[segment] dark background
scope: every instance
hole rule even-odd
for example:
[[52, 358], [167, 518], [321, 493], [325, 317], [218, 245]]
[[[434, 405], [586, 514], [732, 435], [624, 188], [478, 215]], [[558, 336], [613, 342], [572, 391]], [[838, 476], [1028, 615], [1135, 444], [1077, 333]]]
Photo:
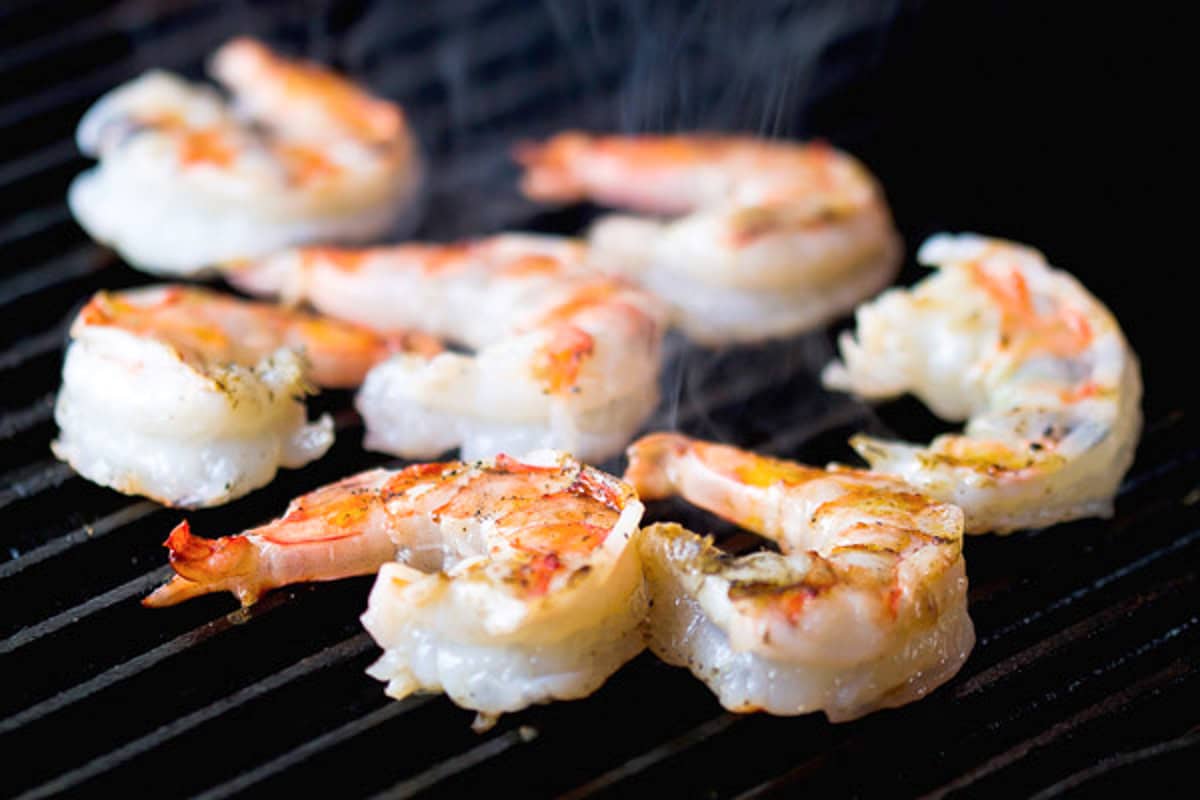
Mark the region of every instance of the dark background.
[[[45, 793], [184, 795], [202, 790], [366, 794], [383, 789], [545, 795], [577, 788], [608, 795], [736, 796], [740, 793], [894, 796], [957, 790], [969, 796], [1129, 790], [1178, 775], [1197, 756], [1199, 623], [1196, 615], [1200, 444], [1193, 383], [1192, 188], [1184, 174], [1183, 116], [1194, 102], [1195, 49], [1181, 16], [1165, 4], [1075, 4], [1040, 2], [652, 2], [648, 0], [371, 2], [8, 0], [0, 13], [0, 547], [0, 795], [40, 786]], [[613, 131], [727, 130], [827, 140], [861, 157], [882, 180], [910, 252], [933, 231], [975, 231], [1031, 243], [1078, 277], [1113, 309], [1143, 361], [1147, 426], [1138, 460], [1122, 490], [1116, 518], [967, 542], [972, 608], [981, 640], [960, 676], [927, 700], [853, 723], [724, 716], [700, 683], [643, 655], [592, 698], [512, 714], [484, 738], [469, 732], [470, 716], [440, 698], [411, 708], [390, 702], [362, 671], [376, 652], [357, 624], [370, 579], [280, 591], [244, 614], [216, 596], [153, 615], [136, 605], [164, 569], [161, 540], [181, 514], [150, 508], [75, 478], [48, 454], [66, 320], [89, 293], [148, 281], [85, 238], [62, 204], [69, 181], [88, 165], [70, 141], [77, 119], [99, 94], [153, 66], [201, 77], [204, 57], [231, 35], [247, 33], [338, 67], [405, 105], [431, 163], [429, 208], [419, 236], [446, 239], [519, 227], [579, 233], [595, 209], [538, 209], [517, 196], [511, 144], [570, 126]], [[790, 342], [728, 352], [690, 352], [667, 371], [667, 405], [656, 422], [813, 462], [851, 458], [845, 436], [864, 427], [919, 437], [940, 426], [911, 401], [872, 409], [819, 390], [814, 371], [831, 356], [829, 332]], [[227, 507], [188, 515], [201, 535], [229, 534], [279, 513], [292, 495], [383, 459], [363, 453], [349, 418], [331, 456]], [[349, 395], [329, 392], [313, 407], [345, 412]], [[769, 378], [745, 398], [731, 390], [753, 376]], [[730, 531], [694, 513], [686, 522], [727, 535]], [[659, 519], [688, 513], [666, 506], [650, 510]], [[922, 275], [909, 258], [900, 281]], [[541, 732], [526, 743], [519, 725]]]

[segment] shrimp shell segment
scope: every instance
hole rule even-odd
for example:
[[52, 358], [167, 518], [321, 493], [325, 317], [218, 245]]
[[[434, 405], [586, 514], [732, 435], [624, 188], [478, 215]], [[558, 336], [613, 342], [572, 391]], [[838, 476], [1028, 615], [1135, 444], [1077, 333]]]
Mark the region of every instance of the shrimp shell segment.
[[1137, 359], [1113, 315], [1071, 275], [1048, 265], [1043, 255], [1030, 247], [980, 236], [940, 234], [929, 239], [919, 250], [918, 260], [939, 270], [910, 289], [892, 289], [856, 311], [857, 330], [840, 338], [841, 361], [830, 364], [823, 375], [826, 386], [875, 400], [911, 392], [944, 420], [967, 420], [963, 433], [938, 436], [925, 447], [858, 435], [850, 442], [874, 470], [896, 475], [929, 495], [964, 508], [967, 533], [1006, 532], [1084, 517], [1111, 515], [1113, 498], [1133, 459], [1141, 428], [1141, 377]]
[[710, 687], [727, 709], [740, 712], [761, 710], [784, 716], [823, 710], [832, 721], [850, 720], [877, 709], [898, 706], [923, 696], [956, 674], [973, 646], [974, 634], [966, 603], [967, 582], [962, 555], [962, 514], [956, 507], [930, 500], [894, 478], [838, 467], [820, 470], [672, 434], [653, 434], [631, 445], [628, 479], [646, 500], [675, 494], [776, 542], [782, 552], [762, 551], [734, 558], [711, 541], [673, 524], [645, 528], [639, 543], [652, 602], [648, 622], [651, 649], [668, 663], [687, 667]]
[[305, 248], [238, 265], [226, 277], [245, 290], [309, 303], [324, 313], [383, 329], [416, 327], [461, 345], [473, 352], [446, 352], [430, 359], [399, 354], [371, 371], [356, 403], [367, 425], [366, 447], [410, 458], [430, 458], [459, 446], [464, 460], [542, 448], [562, 449], [595, 463], [619, 453], [657, 404], [664, 310], [651, 296], [618, 280], [599, 275], [583, 265], [587, 249], [575, 240], [549, 236], [506, 234], [459, 244], [409, 244], [360, 250]]
[[710, 346], [788, 336], [823, 325], [889, 284], [900, 264], [901, 246], [882, 193], [873, 177], [859, 162], [829, 146], [716, 135], [605, 136], [566, 131], [541, 144], [524, 144], [515, 153], [526, 170], [521, 189], [532, 199], [545, 202], [573, 202], [585, 199], [671, 219], [614, 215], [600, 219], [589, 232], [590, 262], [605, 271], [634, 279], [672, 305], [675, 321], [689, 337]]
[[100, 163], [74, 180], [67, 200], [76, 219], [94, 238], [115, 248], [132, 266], [160, 275], [204, 274], [219, 262], [262, 255], [307, 241], [367, 241], [415, 222], [415, 199], [421, 174], [417, 145], [398, 106], [376, 98], [318, 65], [281, 58], [259, 42], [242, 38], [227, 43], [214, 54], [209, 72], [233, 94], [230, 103], [209, 87], [189, 83], [171, 73], [153, 70], [101, 97], [83, 117], [77, 131], [78, 147]]
[[60, 432], [52, 447], [55, 454], [88, 479], [127, 494], [144, 495], [167, 505], [189, 507], [219, 505], [270, 482], [279, 466], [299, 467], [323, 455], [334, 439], [330, 417], [307, 422], [304, 399], [314, 381], [327, 386], [355, 386], [374, 364], [404, 345], [402, 339], [382, 336], [363, 327], [189, 287], [157, 286], [119, 292], [101, 292], [92, 297], [74, 321], [54, 413]]
[[166, 539], [176, 575], [142, 602], [149, 606], [168, 606], [205, 593], [230, 591], [248, 605], [270, 589], [301, 581], [326, 580], [379, 572], [362, 623], [385, 651], [369, 673], [387, 683], [387, 693], [399, 699], [417, 691], [446, 692], [457, 704], [480, 712], [484, 721], [534, 703], [582, 697], [597, 689], [609, 675], [645, 647], [641, 626], [648, 604], [634, 538], [644, 509], [629, 485], [556, 451], [538, 451], [519, 459], [502, 455], [486, 461], [415, 464], [399, 471], [376, 469], [355, 475], [295, 499], [281, 518], [241, 534], [210, 541], [193, 535], [184, 521]]

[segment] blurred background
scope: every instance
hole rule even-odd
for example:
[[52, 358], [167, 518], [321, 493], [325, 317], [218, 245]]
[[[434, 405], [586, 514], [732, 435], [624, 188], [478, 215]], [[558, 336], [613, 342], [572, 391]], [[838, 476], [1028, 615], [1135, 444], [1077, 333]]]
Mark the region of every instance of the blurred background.
[[[1193, 308], [1183, 124], [1195, 59], [1181, 15], [1167, 5], [920, 1], [439, 0], [435, 2], [216, 0], [6, 0], [0, 7], [0, 368], [0, 545], [0, 753], [0, 794], [186, 794], [331, 790], [342, 796], [389, 792], [726, 796], [753, 793], [1026, 795], [1142, 786], [1195, 760], [1200, 636], [1194, 605], [1200, 535], [1200, 446], [1190, 374]], [[82, 234], [63, 204], [68, 182], [88, 165], [71, 138], [80, 115], [101, 93], [149, 68], [167, 68], [200, 80], [208, 53], [241, 33], [338, 68], [404, 106], [431, 163], [427, 214], [417, 236], [441, 240], [517, 228], [578, 234], [597, 210], [538, 208], [518, 196], [512, 144], [568, 127], [621, 132], [714, 130], [827, 140], [859, 157], [880, 177], [908, 247], [901, 283], [921, 277], [911, 254], [932, 231], [973, 231], [1031, 243], [1112, 307], [1144, 363], [1147, 427], [1139, 460], [1123, 488], [1117, 518], [967, 543], [978, 647], [956, 682], [922, 703], [837, 727], [819, 718], [779, 719], [723, 715], [700, 683], [645, 656], [625, 668], [594, 698], [508, 716], [485, 738], [469, 732], [470, 716], [441, 699], [411, 706], [389, 702], [362, 670], [376, 652], [357, 624], [370, 579], [285, 590], [243, 613], [227, 598], [205, 598], [164, 614], [146, 614], [136, 602], [167, 570], [160, 541], [180, 515], [79, 481], [47, 451], [67, 319], [91, 292], [147, 282]], [[726, 352], [690, 352], [669, 367], [659, 424], [815, 462], [851, 458], [845, 436], [860, 429], [918, 438], [944, 426], [908, 400], [874, 408], [821, 391], [814, 372], [831, 357], [831, 333], [824, 331], [790, 342]], [[191, 515], [204, 536], [240, 530], [278, 512], [292, 495], [384, 459], [363, 453], [353, 431], [324, 459], [228, 507]], [[312, 403], [354, 428], [348, 394], [326, 393]], [[728, 534], [676, 507], [664, 513]]]
[[[579, 228], [588, 220], [586, 209], [547, 222], [515, 192], [517, 172], [507, 154], [515, 141], [569, 127], [626, 132], [736, 130], [778, 137], [824, 138], [862, 158], [881, 178], [911, 250], [932, 230], [971, 230], [1032, 243], [1085, 280], [1117, 312], [1136, 343], [1154, 339], [1147, 316], [1161, 287], [1183, 279], [1175, 229], [1183, 223], [1177, 199], [1183, 138], [1173, 121], [1186, 54], [1180, 26], [1164, 8], [1094, 5], [1083, 11], [1055, 3], [801, 0], [749, 2], [644, 2], [637, 0], [441, 0], [437, 2], [182, 0], [55, 3], [9, 0], [0, 11], [0, 56], [5, 100], [0, 115], [5, 145], [0, 177], [7, 214], [0, 231], [11, 268], [37, 262], [43, 237], [80, 237], [69, 221], [38, 229], [39, 213], [61, 201], [68, 180], [85, 166], [68, 138], [80, 114], [100, 92], [153, 66], [201, 77], [204, 57], [233, 33], [257, 34], [292, 52], [333, 64], [405, 106], [433, 163], [432, 202], [422, 236], [445, 239], [514, 227]], [[31, 244], [17, 236], [32, 225], [40, 235]]]

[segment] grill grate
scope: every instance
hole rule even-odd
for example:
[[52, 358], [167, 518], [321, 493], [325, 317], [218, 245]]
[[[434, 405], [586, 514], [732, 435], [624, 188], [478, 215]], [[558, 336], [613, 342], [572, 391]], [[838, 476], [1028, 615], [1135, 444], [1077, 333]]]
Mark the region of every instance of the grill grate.
[[[161, 613], [141, 609], [137, 601], [167, 573], [161, 539], [182, 514], [92, 486], [51, 458], [52, 410], [67, 320], [90, 292], [147, 282], [83, 236], [62, 204], [68, 181], [86, 165], [69, 140], [78, 117], [98, 93], [152, 65], [198, 74], [204, 56], [231, 34], [251, 32], [333, 60], [406, 105], [433, 164], [425, 237], [448, 238], [518, 226], [571, 234], [586, 224], [588, 210], [543, 211], [518, 198], [507, 150], [513, 140], [571, 126], [654, 128], [673, 123], [826, 133], [878, 164], [910, 243], [935, 226], [993, 228], [988, 213], [1029, 202], [1018, 185], [1007, 200], [956, 203], [950, 218], [931, 212], [963, 152], [925, 186], [907, 160], [913, 141], [877, 142], [871, 135], [911, 109], [882, 90], [925, 75], [913, 21], [895, 8], [869, 20], [846, 20], [816, 4], [774, 3], [729, 18], [711, 9], [676, 16], [633, 2], [514, 4], [493, 0], [450, 0], [437, 4], [359, 4], [351, 9], [269, 2], [73, 2], [74, 21], [63, 27], [37, 3], [10, 3], [0, 13], [0, 80], [20, 93], [0, 100], [6, 160], [0, 163], [0, 244], [8, 257], [0, 273], [0, 598], [0, 751], [6, 754], [2, 793], [32, 797], [124, 792], [229, 797], [240, 793], [333, 790], [341, 797], [463, 793], [757, 797], [823, 790], [838, 794], [1034, 794], [1130, 784], [1149, 772], [1179, 769], [1196, 746], [1200, 620], [1195, 607], [1200, 546], [1200, 429], [1171, 391], [1172, 365], [1150, 347], [1165, 341], [1146, 295], [1114, 291], [1110, 273], [1096, 274], [1095, 286], [1128, 325], [1146, 362], [1147, 426], [1137, 462], [1123, 486], [1116, 519], [967, 542], [972, 605], [980, 642], [960, 676], [923, 702], [836, 727], [815, 716], [790, 719], [726, 714], [698, 681], [643, 654], [592, 698], [509, 714], [486, 736], [469, 731], [471, 715], [437, 696], [392, 703], [363, 671], [378, 651], [358, 624], [370, 578], [280, 590], [247, 611], [212, 595]], [[707, 353], [672, 339], [662, 409], [649, 427], [670, 427], [816, 463], [849, 457], [844, 439], [858, 429], [921, 437], [937, 427], [913, 401], [873, 408], [821, 391], [815, 374], [832, 353], [828, 334], [756, 348]], [[231, 533], [276, 515], [295, 494], [385, 460], [362, 451], [349, 393], [331, 391], [315, 401], [337, 419], [339, 439], [329, 456], [227, 507], [188, 514], [200, 534]], [[716, 531], [731, 550], [751, 547], [753, 539], [678, 503], [659, 503], [648, 514]], [[1084, 261], [1103, 252], [1070, 247], [1080, 228], [1046, 238], [1035, 217], [1008, 211], [1012, 231]], [[873, 61], [854, 74], [849, 54], [864, 46], [901, 67], [893, 84], [871, 83]], [[757, 31], [726, 82], [730, 36]], [[822, 124], [857, 97], [879, 113]], [[798, 65], [756, 94], [747, 87], [789, 64]]]

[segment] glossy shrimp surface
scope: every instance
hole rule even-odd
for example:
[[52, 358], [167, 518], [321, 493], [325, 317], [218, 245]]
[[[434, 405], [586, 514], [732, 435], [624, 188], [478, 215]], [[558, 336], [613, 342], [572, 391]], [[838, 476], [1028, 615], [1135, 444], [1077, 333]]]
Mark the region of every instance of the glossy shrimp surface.
[[638, 212], [674, 217], [666, 221], [630, 216], [609, 216], [599, 221], [588, 234], [593, 265], [631, 277], [672, 304], [676, 321], [690, 337], [708, 345], [791, 335], [821, 325], [887, 285], [895, 275], [901, 250], [883, 195], [871, 175], [856, 160], [826, 145], [777, 142], [737, 136], [604, 136], [570, 132], [518, 149], [517, 156], [526, 169], [522, 189], [533, 200], [567, 203], [585, 199]]
[[334, 440], [329, 417], [308, 423], [303, 399], [313, 383], [324, 386], [356, 386], [372, 366], [406, 343], [401, 336], [383, 336], [364, 327], [183, 286], [160, 286], [117, 292], [99, 292], [83, 307], [73, 324], [54, 415], [61, 431], [52, 446], [56, 455], [90, 480], [128, 494], [141, 494], [168, 505], [192, 507], [221, 504], [269, 482], [279, 466], [298, 467], [322, 455]]
[[941, 234], [926, 241], [917, 257], [939, 271], [908, 290], [893, 289], [857, 311], [857, 332], [842, 336], [840, 361], [826, 368], [825, 385], [870, 398], [884, 398], [911, 392], [945, 420], [967, 420], [964, 432], [940, 436], [924, 447], [857, 435], [851, 443], [875, 470], [898, 475], [924, 492], [964, 508], [968, 533], [1003, 532], [1083, 517], [1111, 515], [1113, 496], [1131, 463], [1141, 427], [1141, 381], [1138, 362], [1112, 314], [1073, 277], [1048, 265], [1041, 253], [1022, 245], [978, 236]]
[[306, 301], [327, 314], [381, 328], [416, 327], [458, 343], [474, 352], [446, 352], [431, 360], [401, 354], [373, 369], [357, 401], [367, 427], [366, 447], [412, 458], [429, 458], [458, 446], [466, 459], [547, 447], [566, 450], [587, 461], [599, 461], [620, 452], [657, 404], [664, 314], [656, 300], [639, 290], [585, 268], [585, 248], [575, 240], [545, 236], [509, 234], [452, 245], [411, 244], [363, 250], [308, 248], [237, 266], [226, 277], [248, 291]]
[[673, 434], [653, 434], [633, 444], [626, 478], [646, 501], [676, 494], [775, 542], [782, 553], [766, 551], [735, 557], [677, 525], [654, 525], [642, 531], [640, 546], [651, 597], [649, 624], [651, 650], [669, 663], [685, 666], [708, 685], [727, 709], [789, 715], [822, 710], [835, 722], [918, 699], [956, 674], [974, 644], [974, 629], [967, 614], [961, 510], [920, 494], [895, 478], [844, 468], [815, 469]]
[[227, 260], [259, 256], [288, 246], [316, 240], [365, 241], [394, 230], [412, 206], [420, 175], [418, 151], [401, 110], [313, 63], [284, 59], [254, 40], [237, 38], [219, 49], [210, 63], [210, 72], [233, 94], [229, 104], [212, 89], [154, 70], [104, 95], [84, 116], [76, 133], [80, 150], [99, 159], [99, 165], [78, 177], [70, 189], [69, 204], [78, 222], [96, 239], [113, 246], [130, 264], [150, 272], [175, 275], [195, 274]]
[[294, 500], [282, 518], [243, 534], [216, 540], [199, 539], [182, 523], [166, 541], [177, 576], [143, 601], [150, 606], [169, 605], [206, 592], [231, 591], [248, 604], [266, 590], [297, 581], [324, 580], [379, 571], [362, 623], [385, 651], [369, 673], [387, 683], [387, 694], [400, 699], [416, 691], [444, 691], [459, 705], [479, 711], [486, 718], [535, 703], [586, 696], [644, 646], [639, 625], [647, 607], [637, 550], [632, 544], [643, 509], [630, 488], [617, 479], [554, 451], [539, 451], [519, 460], [504, 455], [488, 461], [420, 464], [398, 471], [371, 470]]

